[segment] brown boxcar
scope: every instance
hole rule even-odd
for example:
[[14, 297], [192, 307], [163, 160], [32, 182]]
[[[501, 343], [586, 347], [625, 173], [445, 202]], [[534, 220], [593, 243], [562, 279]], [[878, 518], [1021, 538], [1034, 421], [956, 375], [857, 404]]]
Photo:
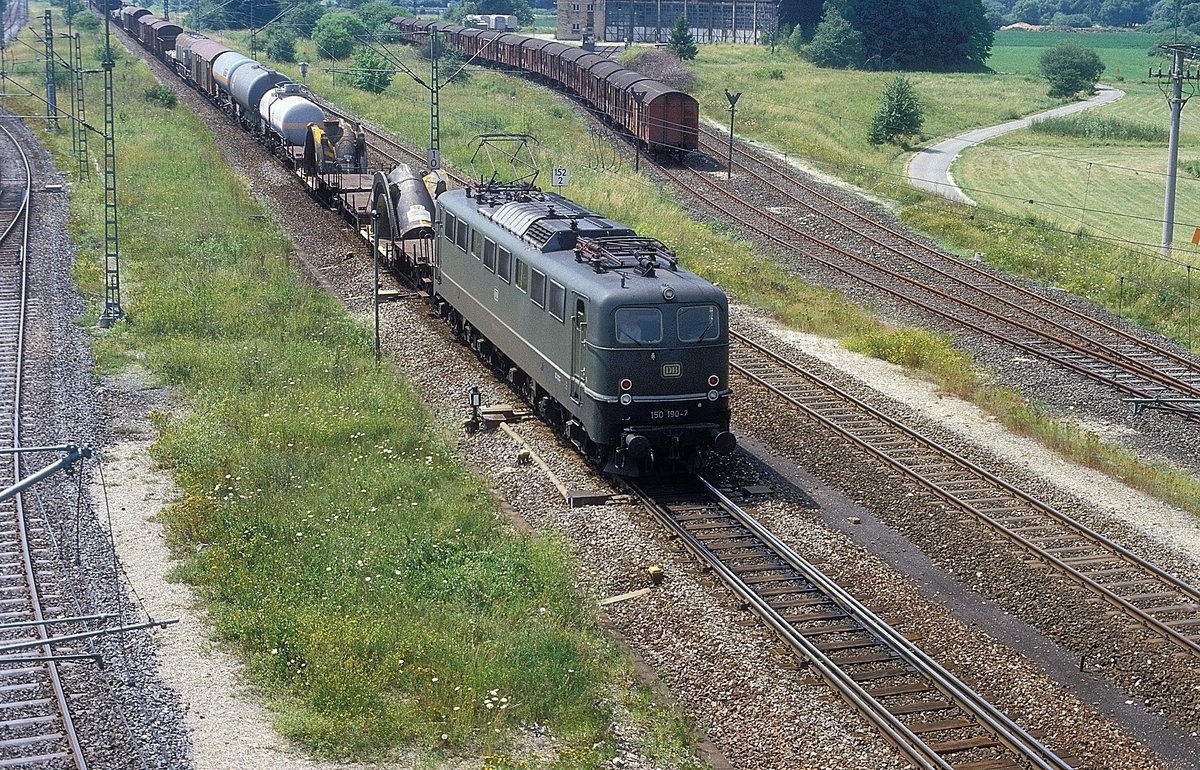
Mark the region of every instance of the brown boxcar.
[[137, 30], [136, 19], [141, 16], [152, 13], [147, 9], [135, 6], [125, 6], [120, 12], [121, 26], [130, 33], [136, 36]]
[[602, 59], [588, 69], [585, 84], [584, 98], [599, 110], [607, 113], [608, 102], [607, 85], [608, 78], [617, 73], [627, 70], [619, 64], [610, 60]]
[[232, 49], [217, 42], [207, 39], [203, 39], [192, 43], [190, 47], [190, 77], [203, 93], [214, 99], [219, 97], [217, 85], [212, 72], [213, 65], [216, 59], [227, 53], [236, 53]]
[[636, 134], [651, 150], [672, 148], [695, 149], [698, 145], [698, 121], [699, 113], [698, 102], [689, 95], [667, 87], [656, 81], [644, 81], [635, 85], [635, 89], [644, 89], [643, 121]]
[[181, 26], [173, 22], [165, 20], [153, 25], [154, 50], [161, 58], [167, 59], [170, 52], [174, 51], [177, 38], [183, 31]]
[[538, 56], [538, 65], [537, 74], [554, 83], [560, 83], [560, 60], [561, 54], [571, 49], [570, 46], [555, 42], [540, 49]]

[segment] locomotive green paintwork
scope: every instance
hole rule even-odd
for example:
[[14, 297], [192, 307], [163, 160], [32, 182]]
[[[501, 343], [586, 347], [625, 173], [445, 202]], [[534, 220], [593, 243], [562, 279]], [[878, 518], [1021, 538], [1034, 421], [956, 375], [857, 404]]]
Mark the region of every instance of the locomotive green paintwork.
[[724, 291], [682, 267], [665, 247], [552, 192], [487, 187], [445, 192], [436, 200], [438, 231], [433, 288], [476, 333], [504, 355], [505, 362], [533, 380], [527, 390], [535, 403], [546, 398], [565, 413], [569, 436], [614, 451], [617, 465], [656, 457], [693, 461], [704, 448], [733, 449], [729, 426], [728, 308]]

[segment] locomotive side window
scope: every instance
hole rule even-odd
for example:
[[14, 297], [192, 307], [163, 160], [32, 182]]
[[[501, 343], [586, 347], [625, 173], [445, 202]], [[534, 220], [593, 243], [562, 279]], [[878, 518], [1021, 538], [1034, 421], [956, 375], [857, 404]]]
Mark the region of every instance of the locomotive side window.
[[539, 271], [533, 269], [532, 273], [530, 287], [530, 297], [532, 302], [540, 307], [545, 307], [546, 276]]
[[485, 268], [491, 272], [495, 272], [496, 264], [496, 245], [490, 238], [484, 239], [483, 252], [483, 263]]
[[469, 230], [468, 223], [463, 220], [459, 220], [457, 223], [455, 242], [464, 252], [468, 250], [468, 234]]
[[641, 344], [659, 343], [662, 339], [663, 331], [663, 321], [661, 313], [657, 308], [618, 308], [615, 313], [616, 335], [618, 342]]
[[472, 230], [470, 235], [471, 239], [471, 244], [470, 253], [478, 259], [483, 252], [482, 245], [482, 236], [478, 231]]
[[565, 316], [565, 306], [566, 294], [565, 287], [551, 280], [550, 284], [547, 308], [551, 316], [562, 322]]
[[694, 342], [714, 340], [720, 336], [720, 320], [718, 307], [711, 305], [699, 305], [697, 306], [682, 307], [677, 311], [678, 333], [680, 342]]
[[457, 220], [455, 216], [449, 212], [445, 212], [445, 216], [443, 228], [443, 233], [445, 238], [453, 243], [456, 234]]
[[507, 283], [511, 281], [511, 254], [509, 250], [502, 247], [498, 247], [497, 254], [497, 274], [501, 280]]
[[522, 260], [518, 258], [516, 261], [516, 284], [519, 289], [524, 292], [528, 292], [529, 288], [529, 269], [527, 264]]

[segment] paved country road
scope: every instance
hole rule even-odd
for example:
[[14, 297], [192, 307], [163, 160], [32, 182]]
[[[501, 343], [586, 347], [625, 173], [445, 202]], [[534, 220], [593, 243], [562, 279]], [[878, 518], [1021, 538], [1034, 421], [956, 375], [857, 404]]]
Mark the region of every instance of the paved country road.
[[1049, 110], [1029, 117], [994, 126], [974, 130], [938, 143], [915, 154], [907, 165], [906, 174], [910, 182], [917, 187], [965, 204], [976, 205], [974, 201], [956, 185], [950, 172], [951, 164], [964, 149], [1005, 133], [1028, 127], [1033, 121], [1075, 113], [1089, 108], [1113, 102], [1125, 95], [1123, 91], [1097, 83], [1097, 94], [1089, 99]]

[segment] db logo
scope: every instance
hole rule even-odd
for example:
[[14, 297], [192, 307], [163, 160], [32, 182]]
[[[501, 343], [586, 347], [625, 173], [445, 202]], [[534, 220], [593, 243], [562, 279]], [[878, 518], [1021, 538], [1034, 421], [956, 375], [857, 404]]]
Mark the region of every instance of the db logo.
[[662, 377], [669, 378], [679, 377], [681, 374], [681, 363], [665, 363], [662, 367]]

